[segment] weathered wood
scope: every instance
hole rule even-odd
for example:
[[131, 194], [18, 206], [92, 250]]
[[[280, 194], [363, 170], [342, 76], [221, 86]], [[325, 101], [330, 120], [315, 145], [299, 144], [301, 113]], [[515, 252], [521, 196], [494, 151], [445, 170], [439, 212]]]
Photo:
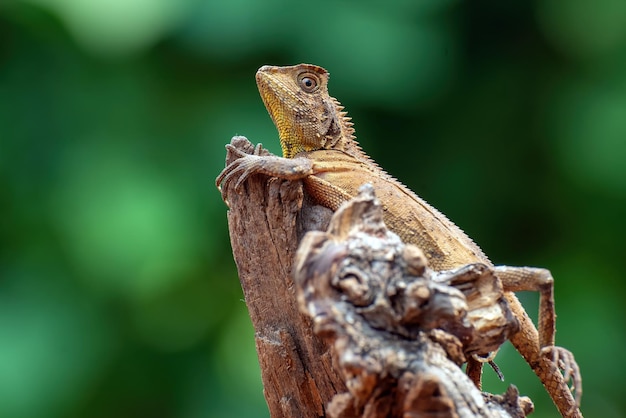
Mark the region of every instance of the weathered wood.
[[[298, 243], [298, 219], [303, 200], [301, 182], [291, 182], [260, 175], [254, 175], [244, 183], [239, 193], [230, 193], [228, 219], [232, 248], [246, 302], [255, 332], [256, 347], [261, 369], [265, 397], [272, 417], [324, 417], [325, 405], [337, 394], [346, 390], [344, 383], [333, 367], [327, 344], [313, 333], [310, 319], [299, 312], [296, 299], [292, 273], [294, 259]], [[248, 140], [233, 138], [233, 144], [249, 152], [253, 151]], [[227, 155], [227, 164], [235, 157]]]
[[471, 354], [495, 351], [519, 326], [505, 302], [501, 283], [490, 267], [479, 263], [444, 272], [436, 272], [428, 268], [426, 258], [419, 248], [405, 244], [384, 225], [381, 203], [376, 199], [371, 185], [365, 185], [358, 196], [341, 206], [333, 216], [326, 231], [309, 232], [303, 239], [296, 255], [295, 281], [300, 310], [312, 318], [315, 332], [331, 344], [336, 366], [347, 384], [348, 392], [334, 398], [327, 410], [330, 418], [369, 417], [525, 417], [533, 408], [528, 398], [521, 398], [513, 386], [504, 397], [484, 397], [460, 367]]

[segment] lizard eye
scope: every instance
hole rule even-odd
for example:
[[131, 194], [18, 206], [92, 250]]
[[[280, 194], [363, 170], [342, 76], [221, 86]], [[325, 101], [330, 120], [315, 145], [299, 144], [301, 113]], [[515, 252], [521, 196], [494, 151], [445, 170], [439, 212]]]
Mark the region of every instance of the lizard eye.
[[319, 86], [319, 82], [318, 78], [314, 75], [309, 73], [304, 73], [298, 76], [298, 82], [301, 88], [306, 92], [311, 93], [317, 90], [318, 86]]

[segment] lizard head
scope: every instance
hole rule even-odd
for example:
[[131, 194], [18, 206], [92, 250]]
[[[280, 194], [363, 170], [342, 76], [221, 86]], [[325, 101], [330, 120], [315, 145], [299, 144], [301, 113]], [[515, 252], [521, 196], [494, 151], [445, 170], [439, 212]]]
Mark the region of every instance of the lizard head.
[[308, 64], [302, 64], [294, 66], [279, 67], [273, 66], [263, 66], [256, 73], [257, 86], [263, 101], [278, 131], [284, 158], [291, 158], [301, 152], [323, 149], [341, 149], [352, 146], [354, 130], [350, 121], [339, 102], [330, 96], [327, 88], [329, 73], [321, 67]]

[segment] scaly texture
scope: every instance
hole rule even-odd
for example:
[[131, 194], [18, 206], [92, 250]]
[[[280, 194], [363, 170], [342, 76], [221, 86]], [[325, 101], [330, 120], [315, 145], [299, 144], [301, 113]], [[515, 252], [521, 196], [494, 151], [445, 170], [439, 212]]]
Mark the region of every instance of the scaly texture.
[[[231, 187], [237, 188], [250, 174], [260, 173], [292, 180], [301, 179], [309, 196], [317, 203], [334, 211], [344, 202], [357, 195], [359, 187], [365, 183], [372, 183], [383, 206], [385, 223], [407, 243], [415, 244], [423, 250], [431, 267], [436, 270], [446, 270], [477, 262], [492, 265], [480, 248], [459, 228], [438, 211], [382, 169], [362, 151], [355, 139], [352, 123], [337, 100], [329, 95], [327, 87], [329, 75], [322, 67], [306, 64], [286, 67], [263, 66], [257, 71], [256, 80], [263, 101], [278, 130], [283, 157], [261, 155], [259, 146], [253, 154], [242, 153], [230, 145], [229, 149], [241, 156], [226, 168], [216, 180], [226, 202]], [[566, 417], [582, 417], [578, 405], [581, 393], [581, 380], [578, 368], [570, 352], [554, 345], [555, 321], [552, 277], [548, 270], [500, 266], [498, 270], [509, 306], [520, 323], [520, 331], [511, 337], [512, 343], [526, 360], [543, 383], [561, 414]], [[539, 333], [512, 291], [533, 290], [540, 292]], [[472, 379], [480, 388], [480, 367], [474, 360], [468, 365]], [[570, 379], [577, 395], [575, 399], [568, 384]]]

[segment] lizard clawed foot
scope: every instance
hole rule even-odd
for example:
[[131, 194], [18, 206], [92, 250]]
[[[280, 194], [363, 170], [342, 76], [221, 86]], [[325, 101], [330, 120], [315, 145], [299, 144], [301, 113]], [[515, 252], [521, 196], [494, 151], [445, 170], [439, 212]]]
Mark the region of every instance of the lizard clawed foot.
[[223, 200], [228, 204], [228, 194], [232, 186], [237, 192], [248, 177], [254, 174], [262, 174], [287, 180], [299, 180], [315, 173], [312, 160], [305, 157], [284, 158], [273, 155], [266, 150], [259, 143], [255, 148], [245, 137], [234, 137], [230, 144], [226, 144], [228, 162], [233, 154], [237, 158], [232, 160], [216, 178], [216, 186], [221, 191]]
[[[261, 160], [263, 155], [270, 154], [264, 149], [260, 143], [255, 146], [251, 153], [241, 148], [249, 148], [252, 144], [246, 140], [247, 144], [241, 141], [236, 142], [238, 146], [233, 144], [235, 137], [232, 143], [226, 145], [227, 155], [230, 153], [234, 154], [237, 158], [225, 167], [216, 179], [216, 186], [221, 193], [224, 201], [228, 203], [227, 197], [232, 181], [237, 176], [237, 180], [234, 185], [235, 190], [239, 190], [242, 184], [248, 176], [255, 172], [258, 168], [259, 164], [258, 160]], [[238, 139], [244, 137], [236, 137]]]
[[582, 395], [582, 379], [579, 367], [572, 353], [568, 350], [564, 348], [556, 346], [546, 346], [541, 349], [542, 354], [551, 360], [562, 373], [563, 377], [566, 382], [571, 382], [570, 389], [574, 396], [577, 406], [580, 406], [580, 403]]

